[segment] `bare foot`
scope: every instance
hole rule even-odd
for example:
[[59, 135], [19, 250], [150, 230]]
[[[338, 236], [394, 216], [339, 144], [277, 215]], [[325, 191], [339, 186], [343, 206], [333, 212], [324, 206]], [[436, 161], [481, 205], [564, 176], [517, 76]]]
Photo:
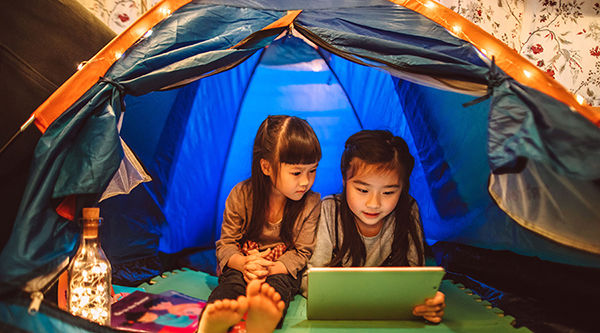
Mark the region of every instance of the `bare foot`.
[[248, 284], [246, 293], [248, 304], [248, 313], [246, 321], [246, 328], [248, 333], [270, 333], [274, 331], [282, 316], [285, 305], [281, 298], [280, 294], [275, 291], [275, 289], [266, 283], [263, 283], [259, 280], [253, 280]]
[[198, 332], [201, 333], [226, 333], [230, 327], [238, 323], [246, 312], [248, 308], [248, 302], [246, 296], [241, 296], [236, 300], [225, 299], [223, 300], [218, 300], [213, 303], [207, 305], [201, 317]]

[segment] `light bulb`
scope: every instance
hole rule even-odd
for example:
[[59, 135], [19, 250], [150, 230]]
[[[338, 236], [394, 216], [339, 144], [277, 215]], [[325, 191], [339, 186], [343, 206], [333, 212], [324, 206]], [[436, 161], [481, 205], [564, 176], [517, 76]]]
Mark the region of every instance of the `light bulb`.
[[169, 8], [163, 7], [161, 9], [160, 7], [160, 12], [165, 16], [167, 16], [171, 14], [171, 10]]

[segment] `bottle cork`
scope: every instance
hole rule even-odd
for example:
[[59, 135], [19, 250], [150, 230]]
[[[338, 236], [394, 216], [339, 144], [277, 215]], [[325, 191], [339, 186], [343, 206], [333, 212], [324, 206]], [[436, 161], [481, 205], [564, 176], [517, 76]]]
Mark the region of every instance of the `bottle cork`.
[[83, 234], [84, 238], [98, 238], [98, 229], [100, 221], [99, 212], [99, 207], [89, 207], [87, 208], [83, 208], [82, 210], [83, 230]]
[[82, 209], [82, 215], [83, 219], [98, 219], [100, 216], [98, 207], [88, 207]]

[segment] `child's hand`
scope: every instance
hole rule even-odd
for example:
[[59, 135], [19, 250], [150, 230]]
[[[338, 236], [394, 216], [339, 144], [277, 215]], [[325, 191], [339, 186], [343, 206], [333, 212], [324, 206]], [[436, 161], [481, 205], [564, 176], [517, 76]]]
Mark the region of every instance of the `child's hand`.
[[438, 291], [434, 297], [426, 299], [424, 303], [416, 306], [413, 309], [413, 315], [422, 317], [427, 320], [434, 323], [440, 323], [444, 314], [445, 302], [445, 296], [442, 292]]
[[270, 253], [271, 249], [268, 249], [260, 253], [258, 250], [251, 250], [246, 257], [246, 261], [244, 265], [243, 270], [244, 279], [248, 282], [255, 279], [265, 279], [269, 272], [269, 267], [275, 264], [271, 261], [264, 259], [264, 257]]
[[245, 280], [248, 282], [254, 279], [265, 279], [269, 272], [269, 267], [274, 263], [272, 262], [261, 258], [259, 259], [254, 259], [249, 261], [244, 265], [243, 272]]

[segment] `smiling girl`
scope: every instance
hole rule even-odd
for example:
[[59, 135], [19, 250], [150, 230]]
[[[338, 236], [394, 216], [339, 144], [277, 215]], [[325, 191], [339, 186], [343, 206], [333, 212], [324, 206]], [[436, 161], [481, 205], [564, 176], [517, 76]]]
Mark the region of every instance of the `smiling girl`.
[[[414, 165], [414, 160], [405, 141], [389, 132], [380, 130], [363, 130], [351, 136], [346, 142], [341, 161], [341, 169], [344, 187], [342, 193], [324, 198], [322, 204], [317, 236], [317, 242], [314, 253], [309, 263], [309, 267], [331, 266], [337, 267], [386, 266], [424, 266], [424, 244], [422, 227], [417, 203], [409, 194], [409, 178]], [[413, 314], [437, 323], [442, 320], [445, 305], [443, 293], [438, 292], [435, 297], [425, 300], [424, 304], [418, 305], [413, 309]]]

